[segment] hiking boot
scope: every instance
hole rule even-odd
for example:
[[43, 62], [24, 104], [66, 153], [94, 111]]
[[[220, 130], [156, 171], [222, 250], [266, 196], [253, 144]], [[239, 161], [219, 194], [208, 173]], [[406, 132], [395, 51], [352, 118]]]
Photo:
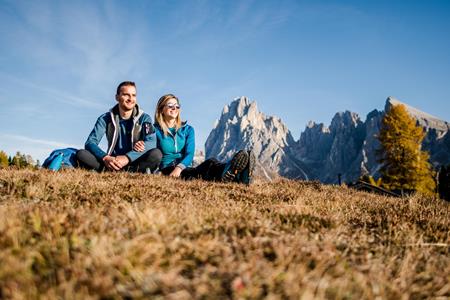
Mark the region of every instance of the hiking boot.
[[246, 168], [248, 164], [249, 158], [248, 153], [244, 150], [240, 150], [240, 151], [236, 153], [233, 157], [225, 166], [224, 172], [222, 173], [221, 180], [223, 182], [231, 182], [235, 180], [236, 176]]
[[252, 181], [252, 178], [256, 163], [256, 158], [252, 150], [248, 151], [248, 163], [247, 165], [244, 169], [237, 177], [238, 181], [245, 184], [249, 185]]

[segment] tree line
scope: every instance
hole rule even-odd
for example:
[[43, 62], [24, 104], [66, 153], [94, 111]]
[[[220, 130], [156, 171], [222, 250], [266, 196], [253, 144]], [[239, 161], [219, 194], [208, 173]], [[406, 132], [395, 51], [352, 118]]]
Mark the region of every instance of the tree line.
[[39, 159], [38, 161], [34, 161], [32, 157], [29, 155], [23, 154], [19, 152], [18, 152], [13, 156], [8, 156], [6, 152], [0, 150], [0, 169], [10, 167], [19, 169], [28, 168], [39, 168], [40, 164]]

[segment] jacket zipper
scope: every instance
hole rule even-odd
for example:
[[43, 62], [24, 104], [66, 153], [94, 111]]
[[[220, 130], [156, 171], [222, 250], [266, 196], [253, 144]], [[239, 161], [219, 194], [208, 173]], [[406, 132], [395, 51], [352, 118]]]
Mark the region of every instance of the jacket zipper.
[[176, 134], [177, 133], [176, 131], [174, 136], [170, 130], [169, 131], [169, 132], [172, 137], [174, 141], [175, 150], [176, 154], [178, 151], [177, 147], [177, 143]]

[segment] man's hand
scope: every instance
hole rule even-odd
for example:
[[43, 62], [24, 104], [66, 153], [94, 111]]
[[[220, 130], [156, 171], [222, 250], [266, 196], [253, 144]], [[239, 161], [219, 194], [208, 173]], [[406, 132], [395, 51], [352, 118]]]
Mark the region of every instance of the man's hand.
[[120, 169], [124, 168], [130, 161], [128, 157], [125, 155], [120, 155], [115, 158], [116, 162], [120, 167]]
[[169, 174], [169, 176], [174, 177], [180, 177], [182, 170], [181, 168], [177, 166], [178, 167], [175, 167], [173, 171]]
[[127, 156], [123, 155], [122, 155], [115, 157], [107, 155], [103, 159], [103, 161], [105, 165], [109, 170], [114, 171], [119, 171], [129, 163], [129, 160]]
[[103, 159], [103, 161], [105, 165], [107, 168], [108, 169], [112, 171], [119, 171], [121, 168], [117, 161], [115, 157], [108, 155], [106, 155]]
[[141, 140], [137, 142], [134, 145], [133, 150], [139, 152], [143, 152], [145, 149], [145, 145], [144, 141]]

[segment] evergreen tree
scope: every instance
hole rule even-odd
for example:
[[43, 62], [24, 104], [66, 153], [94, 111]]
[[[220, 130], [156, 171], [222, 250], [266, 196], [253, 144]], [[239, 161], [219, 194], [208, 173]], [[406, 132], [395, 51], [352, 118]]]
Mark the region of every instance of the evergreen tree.
[[17, 152], [15, 156], [12, 159], [10, 163], [11, 166], [18, 168], [25, 168], [29, 166], [30, 165], [25, 154], [21, 154], [20, 152]]
[[17, 152], [16, 155], [13, 156], [10, 162], [10, 166], [17, 168], [20, 168], [21, 167], [20, 154], [21, 156], [20, 152]]
[[9, 164], [8, 157], [8, 156], [4, 151], [0, 151], [0, 169], [5, 168], [7, 168]]
[[421, 127], [417, 126], [415, 121], [408, 113], [404, 105], [395, 105], [390, 108], [383, 118], [379, 136], [379, 140], [382, 146], [380, 161], [382, 165], [380, 171], [384, 187], [393, 190], [414, 190], [423, 194], [429, 195], [433, 195], [435, 190], [434, 173], [428, 160], [429, 154], [421, 150], [421, 146], [425, 133]]

